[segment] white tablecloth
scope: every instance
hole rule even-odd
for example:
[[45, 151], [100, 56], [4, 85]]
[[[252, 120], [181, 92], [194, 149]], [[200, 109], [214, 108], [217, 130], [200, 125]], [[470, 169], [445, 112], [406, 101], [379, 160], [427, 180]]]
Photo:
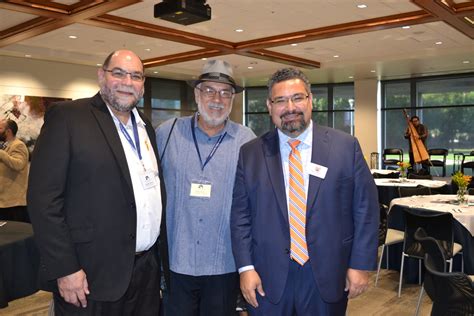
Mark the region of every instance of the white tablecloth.
[[456, 203], [456, 195], [430, 195], [428, 196], [414, 196], [394, 199], [391, 201], [390, 208], [394, 205], [400, 205], [412, 208], [419, 208], [436, 211], [452, 213], [453, 217], [460, 223], [474, 236], [474, 204], [474, 196], [469, 197], [470, 206], [461, 206]]
[[407, 179], [404, 181], [399, 180], [401, 179], [391, 179], [381, 178], [379, 179], [374, 179], [375, 182], [377, 186], [382, 186], [405, 187], [416, 187], [420, 185], [423, 186], [433, 188], [438, 188], [442, 187], [448, 183], [445, 181], [437, 180], [415, 179]]

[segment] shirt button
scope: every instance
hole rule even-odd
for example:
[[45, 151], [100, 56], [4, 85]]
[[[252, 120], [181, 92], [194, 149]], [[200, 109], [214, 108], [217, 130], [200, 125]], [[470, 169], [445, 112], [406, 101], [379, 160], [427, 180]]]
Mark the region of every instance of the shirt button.
[[203, 222], [203, 219], [199, 219], [199, 222]]
[[199, 239], [196, 243], [199, 245], [200, 243]]
[[134, 240], [135, 239], [135, 235], [133, 234], [131, 234], [129, 235], [130, 239]]

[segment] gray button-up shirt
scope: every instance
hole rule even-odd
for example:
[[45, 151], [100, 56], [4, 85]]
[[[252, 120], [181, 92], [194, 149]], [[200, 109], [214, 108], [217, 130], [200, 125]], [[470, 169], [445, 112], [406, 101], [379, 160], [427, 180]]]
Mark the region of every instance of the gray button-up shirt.
[[[195, 117], [184, 117], [177, 120], [164, 155], [161, 159], [165, 184], [167, 192], [167, 220], [168, 240], [170, 255], [170, 267], [173, 272], [194, 276], [209, 275], [216, 275], [235, 272], [236, 268], [231, 248], [230, 229], [230, 214], [235, 174], [240, 146], [255, 137], [254, 133], [248, 128], [228, 120], [222, 132], [214, 136], [210, 137], [200, 129], [195, 120], [195, 134], [203, 164], [221, 135], [227, 133], [217, 150], [203, 170], [193, 139], [191, 128], [191, 121]], [[210, 198], [196, 197], [190, 196], [191, 183], [201, 181], [210, 182], [212, 186]], [[159, 153], [162, 154], [167, 139], [174, 119], [162, 123], [156, 130]]]

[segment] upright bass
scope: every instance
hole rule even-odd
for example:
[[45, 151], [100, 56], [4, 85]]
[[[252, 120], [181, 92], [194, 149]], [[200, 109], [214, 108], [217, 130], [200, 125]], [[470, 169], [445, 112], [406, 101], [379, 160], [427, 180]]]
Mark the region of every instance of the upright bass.
[[413, 156], [415, 163], [420, 163], [423, 161], [429, 160], [429, 155], [425, 146], [423, 142], [420, 138], [418, 133], [415, 127], [409, 118], [407, 112], [404, 108], [403, 110], [404, 116], [407, 122], [407, 125], [410, 132], [410, 139], [411, 147], [413, 152]]

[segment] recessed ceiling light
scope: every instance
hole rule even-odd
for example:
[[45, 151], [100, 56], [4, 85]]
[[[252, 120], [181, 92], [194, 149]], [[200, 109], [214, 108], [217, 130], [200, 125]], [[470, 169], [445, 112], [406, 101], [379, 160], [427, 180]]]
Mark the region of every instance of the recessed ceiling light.
[[33, 56], [29, 54], [27, 54], [26, 53], [25, 57], [29, 58]]
[[74, 35], [67, 36], [71, 39], [77, 39], [78, 37]]
[[369, 71], [372, 73], [373, 73], [377, 72], [374, 70]]
[[156, 74], [159, 72], [157, 71], [152, 72], [155, 74]]
[[409, 29], [412, 27], [408, 26], [402, 26], [402, 29]]
[[100, 63], [95, 64], [98, 66], [102, 66], [102, 64]]
[[339, 58], [341, 56], [337, 55], [332, 56], [335, 58]]
[[249, 66], [246, 68], [250, 69], [253, 69], [253, 66]]
[[150, 52], [152, 50], [150, 48], [146, 48], [145, 51]]
[[469, 60], [465, 60], [461, 63], [465, 64], [469, 64], [471, 62]]
[[242, 29], [236, 29], [235, 32], [244, 32], [244, 30]]
[[201, 60], [206, 61], [208, 59], [206, 58], [201, 58]]
[[440, 45], [444, 43], [441, 41], [439, 41], [434, 43], [437, 45]]
[[357, 5], [358, 8], [363, 9], [369, 7], [365, 4], [361, 4]]
[[293, 43], [293, 44], [290, 45], [292, 46], [298, 46], [298, 44], [297, 43]]
[[347, 77], [350, 79], [351, 79], [355, 78], [352, 76]]

